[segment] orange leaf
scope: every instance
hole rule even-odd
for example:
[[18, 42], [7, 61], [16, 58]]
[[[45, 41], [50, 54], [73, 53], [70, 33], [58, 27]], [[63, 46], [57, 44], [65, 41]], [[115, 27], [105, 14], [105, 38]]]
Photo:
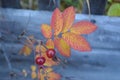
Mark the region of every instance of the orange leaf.
[[31, 48], [27, 47], [29, 46], [24, 45], [20, 52], [20, 54], [24, 54], [26, 56], [30, 55], [31, 51], [32, 51]]
[[62, 36], [63, 39], [73, 48], [80, 51], [90, 51], [91, 49], [89, 44], [85, 39], [85, 38], [76, 34], [69, 32], [68, 33], [64, 33]]
[[58, 8], [56, 8], [53, 13], [52, 15], [51, 26], [54, 32], [54, 35], [58, 35], [61, 31], [62, 30], [63, 22], [62, 15]]
[[73, 33], [78, 34], [89, 34], [96, 30], [97, 27], [95, 27], [97, 26], [92, 23], [88, 21], [81, 21], [73, 25], [73, 27], [69, 30]]
[[48, 39], [46, 43], [46, 47], [49, 49], [54, 49], [54, 43], [52, 39]]
[[45, 38], [51, 38], [52, 34], [52, 31], [50, 26], [46, 24], [42, 24], [41, 29], [41, 31]]
[[63, 28], [62, 32], [67, 32], [70, 28], [70, 26], [71, 28], [74, 21], [75, 15], [75, 11], [73, 7], [71, 7], [73, 6], [69, 7], [66, 9], [64, 11], [62, 15], [63, 15]]
[[70, 55], [70, 46], [61, 38], [56, 37], [54, 40], [54, 43], [56, 47], [60, 53], [62, 55], [66, 57], [70, 57], [71, 53]]

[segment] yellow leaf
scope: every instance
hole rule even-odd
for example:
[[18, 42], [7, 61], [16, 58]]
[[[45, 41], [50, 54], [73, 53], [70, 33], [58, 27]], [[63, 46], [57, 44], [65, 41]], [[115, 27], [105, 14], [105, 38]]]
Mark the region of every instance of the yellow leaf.
[[46, 24], [42, 24], [41, 29], [41, 31], [44, 37], [47, 38], [51, 38], [52, 35], [52, 31], [50, 26]]
[[54, 34], [54, 35], [58, 35], [62, 30], [63, 24], [63, 20], [62, 15], [59, 9], [57, 8], [56, 8], [53, 13], [52, 15], [51, 26], [53, 30]]
[[24, 45], [20, 52], [20, 54], [24, 54], [26, 56], [30, 55], [31, 51], [32, 51], [31, 48], [27, 47], [29, 46]]
[[56, 47], [60, 53], [62, 55], [66, 57], [70, 57], [71, 53], [70, 55], [70, 46], [61, 38], [56, 37], [54, 40], [54, 43]]
[[32, 65], [31, 68], [32, 71], [36, 71], [36, 66], [34, 65]]
[[76, 34], [69, 32], [65, 33], [62, 35], [62, 37], [70, 46], [76, 50], [83, 51], [90, 51], [91, 49], [89, 44], [85, 39], [85, 38]]
[[46, 47], [49, 49], [54, 49], [54, 43], [52, 39], [48, 39], [46, 43]]
[[76, 23], [72, 26], [74, 27], [71, 27], [70, 31], [73, 33], [78, 34], [89, 34], [96, 30], [97, 27], [95, 27], [97, 26], [92, 23], [88, 21], [81, 21]]
[[31, 74], [32, 79], [33, 79], [37, 78], [37, 74], [34, 70]]
[[75, 11], [73, 7], [71, 7], [73, 6], [69, 7], [63, 11], [65, 12], [62, 13], [63, 17], [63, 27], [62, 31], [63, 33], [68, 31], [70, 28], [70, 26], [71, 28], [74, 21], [75, 15]]

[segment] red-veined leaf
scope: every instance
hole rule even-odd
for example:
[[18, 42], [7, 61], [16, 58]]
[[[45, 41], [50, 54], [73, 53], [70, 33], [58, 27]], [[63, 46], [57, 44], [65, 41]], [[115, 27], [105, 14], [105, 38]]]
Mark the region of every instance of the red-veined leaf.
[[54, 42], [54, 43], [56, 47], [60, 53], [62, 55], [66, 57], [70, 57], [71, 53], [70, 52], [70, 46], [61, 38], [55, 37]]
[[54, 43], [52, 39], [48, 39], [46, 43], [46, 47], [49, 49], [54, 49]]
[[56, 8], [53, 13], [52, 15], [51, 26], [53, 30], [54, 34], [54, 35], [58, 35], [61, 31], [63, 26], [63, 20], [62, 15], [59, 9], [57, 8]]
[[81, 51], [90, 51], [91, 49], [89, 44], [85, 39], [85, 38], [76, 34], [69, 32], [65, 33], [62, 35], [62, 37], [73, 49]]
[[50, 26], [46, 24], [42, 24], [41, 29], [41, 31], [44, 37], [47, 38], [51, 38], [52, 35], [52, 31]]
[[89, 34], [96, 30], [97, 27], [95, 27], [97, 26], [92, 23], [88, 21], [81, 21], [76, 23], [72, 26], [74, 27], [71, 27], [70, 31], [73, 33], [78, 34]]
[[67, 10], [66, 8], [62, 14], [63, 16], [63, 27], [62, 32], [67, 32], [70, 28], [70, 26], [71, 28], [74, 21], [75, 15], [75, 11], [73, 7], [68, 7]]

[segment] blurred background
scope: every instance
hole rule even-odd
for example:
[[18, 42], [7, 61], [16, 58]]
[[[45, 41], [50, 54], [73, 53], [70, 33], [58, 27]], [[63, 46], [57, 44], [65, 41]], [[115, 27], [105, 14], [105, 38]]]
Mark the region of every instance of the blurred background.
[[[40, 10], [47, 10], [51, 11], [55, 9], [57, 7], [59, 7], [62, 11], [69, 6], [74, 6], [76, 10], [77, 13], [86, 13], [84, 14], [88, 13], [88, 9], [87, 7], [86, 0], [0, 0], [0, 7], [7, 8], [18, 8], [25, 9]], [[101, 15], [116, 16], [120, 16], [120, 0], [88, 0], [90, 4], [91, 9], [91, 13], [94, 14]]]

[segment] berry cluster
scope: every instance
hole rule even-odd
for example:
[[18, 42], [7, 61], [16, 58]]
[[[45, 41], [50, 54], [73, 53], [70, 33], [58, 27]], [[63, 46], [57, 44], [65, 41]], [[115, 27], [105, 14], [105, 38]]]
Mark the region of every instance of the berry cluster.
[[[40, 56], [36, 58], [35, 61], [37, 65], [41, 66], [45, 63], [46, 59], [44, 57]], [[55, 56], [55, 52], [56, 53], [54, 49], [47, 49], [46, 54], [48, 58], [53, 58]]]

